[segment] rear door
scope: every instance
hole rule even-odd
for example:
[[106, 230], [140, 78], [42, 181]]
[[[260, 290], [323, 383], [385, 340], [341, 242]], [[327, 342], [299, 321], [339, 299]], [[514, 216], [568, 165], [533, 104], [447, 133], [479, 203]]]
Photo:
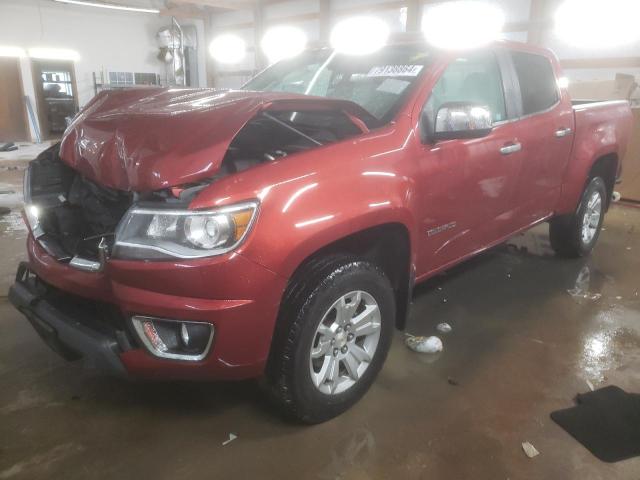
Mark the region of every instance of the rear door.
[[519, 139], [522, 145], [523, 159], [523, 167], [519, 181], [518, 194], [518, 202], [524, 215], [525, 224], [533, 223], [551, 214], [555, 207], [559, 198], [562, 178], [572, 149], [574, 122], [573, 110], [567, 94], [560, 91], [553, 65], [550, 59], [542, 55], [519, 51], [510, 51], [509, 56], [513, 66], [520, 117], [517, 123]]
[[452, 60], [435, 85], [423, 109], [424, 118], [432, 118], [442, 105], [449, 102], [470, 102], [484, 106], [491, 111], [494, 128], [487, 137], [472, 139], [458, 139], [422, 144], [419, 151], [421, 222], [421, 252], [418, 259], [418, 276], [455, 262], [512, 232], [520, 222], [514, 201], [522, 162], [519, 142], [515, 123], [509, 121], [513, 114], [509, 94], [512, 90], [502, 64], [501, 56], [491, 49], [462, 55]]

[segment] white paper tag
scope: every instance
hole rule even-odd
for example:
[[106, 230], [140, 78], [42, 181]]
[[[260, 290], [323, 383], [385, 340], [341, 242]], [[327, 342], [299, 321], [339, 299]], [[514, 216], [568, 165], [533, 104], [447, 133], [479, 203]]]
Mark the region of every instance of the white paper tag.
[[375, 66], [368, 72], [367, 77], [388, 77], [405, 76], [414, 77], [419, 74], [423, 67], [422, 65], [388, 65], [384, 66]]
[[409, 81], [392, 78], [386, 78], [377, 88], [376, 90], [382, 92], [390, 93], [399, 95], [405, 90], [410, 83]]

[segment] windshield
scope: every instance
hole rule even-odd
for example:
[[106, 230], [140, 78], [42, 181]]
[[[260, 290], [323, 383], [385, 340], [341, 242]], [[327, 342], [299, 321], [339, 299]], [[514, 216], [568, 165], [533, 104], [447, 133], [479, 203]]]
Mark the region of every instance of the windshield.
[[402, 105], [406, 97], [431, 62], [431, 56], [425, 44], [387, 46], [373, 54], [358, 56], [340, 54], [327, 49], [308, 51], [292, 59], [284, 60], [270, 67], [243, 86], [246, 90], [296, 93], [354, 101], [383, 123], [390, 121]]

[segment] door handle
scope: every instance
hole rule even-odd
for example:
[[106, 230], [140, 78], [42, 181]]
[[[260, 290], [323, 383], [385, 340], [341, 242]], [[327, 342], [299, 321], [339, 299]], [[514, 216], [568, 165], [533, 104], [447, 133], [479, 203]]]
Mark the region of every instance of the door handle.
[[522, 150], [522, 145], [519, 143], [514, 143], [503, 146], [500, 150], [501, 155], [508, 155]]
[[565, 137], [571, 134], [572, 130], [571, 128], [563, 128], [556, 131], [555, 134], [556, 137], [561, 138]]

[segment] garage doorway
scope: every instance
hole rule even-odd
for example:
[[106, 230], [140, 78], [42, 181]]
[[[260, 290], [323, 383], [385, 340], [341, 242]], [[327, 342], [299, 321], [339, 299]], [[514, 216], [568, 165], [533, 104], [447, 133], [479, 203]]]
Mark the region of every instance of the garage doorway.
[[77, 89], [73, 62], [57, 60], [39, 60], [33, 59], [32, 68], [38, 113], [38, 117], [43, 139], [54, 139], [60, 137], [66, 128], [66, 117], [73, 117], [77, 111]]
[[0, 57], [0, 142], [30, 141], [27, 119], [27, 114], [25, 106], [19, 59], [10, 57]]

